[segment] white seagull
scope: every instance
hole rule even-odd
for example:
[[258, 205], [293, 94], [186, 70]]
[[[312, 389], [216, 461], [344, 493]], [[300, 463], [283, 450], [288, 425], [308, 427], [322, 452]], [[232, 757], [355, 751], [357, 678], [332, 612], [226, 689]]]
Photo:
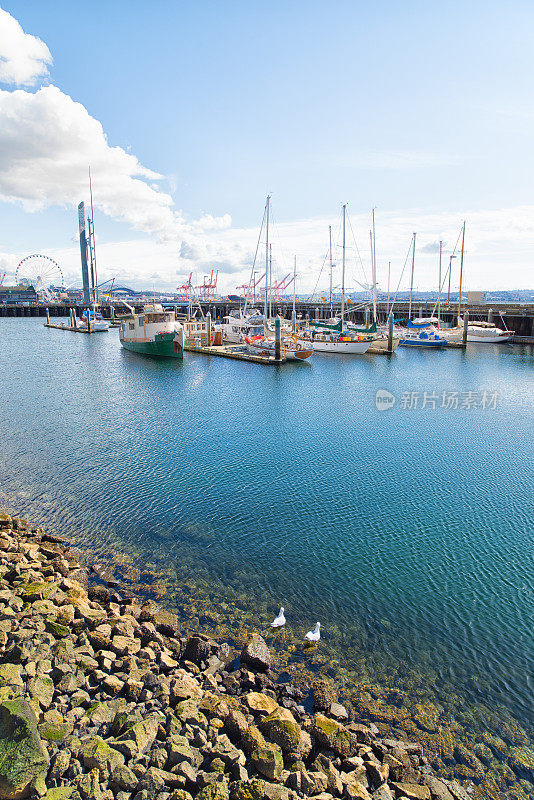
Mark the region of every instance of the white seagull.
[[305, 636], [306, 640], [313, 642], [316, 642], [320, 640], [320, 626], [321, 628], [320, 622], [317, 622], [316, 625], [315, 629], [313, 631], [309, 631]]
[[283, 627], [286, 623], [286, 619], [284, 615], [284, 609], [285, 608], [281, 607], [278, 615], [273, 621], [270, 626], [274, 628]]

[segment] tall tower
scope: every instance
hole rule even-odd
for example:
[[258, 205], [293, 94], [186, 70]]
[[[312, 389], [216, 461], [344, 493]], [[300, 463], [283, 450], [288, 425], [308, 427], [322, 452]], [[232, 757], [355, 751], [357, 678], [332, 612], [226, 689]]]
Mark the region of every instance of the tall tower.
[[87, 247], [86, 228], [84, 203], [83, 201], [78, 204], [79, 230], [82, 272], [83, 294], [83, 303], [88, 304], [91, 302], [87, 254]]

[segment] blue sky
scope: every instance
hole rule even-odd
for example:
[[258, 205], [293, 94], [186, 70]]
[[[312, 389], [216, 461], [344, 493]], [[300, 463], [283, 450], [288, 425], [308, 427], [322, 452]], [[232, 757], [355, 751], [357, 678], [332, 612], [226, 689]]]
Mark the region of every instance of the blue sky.
[[[376, 205], [381, 268], [390, 259], [400, 271], [412, 230], [417, 230], [422, 247], [443, 238], [450, 246], [465, 216], [473, 287], [531, 286], [534, 213], [532, 204], [534, 111], [532, 97], [534, 5], [526, 2], [455, 2], [294, 2], [248, 3], [94, 2], [89, 6], [64, 2], [1, 2], [1, 7], [48, 47], [54, 63], [32, 85], [0, 84], [0, 89], [35, 93], [41, 86], [54, 85], [101, 123], [108, 144], [132, 154], [142, 166], [164, 177], [155, 181], [142, 178], [171, 199], [187, 224], [169, 237], [132, 214], [118, 213], [118, 202], [128, 203], [128, 192], [119, 193], [110, 204], [98, 203], [95, 218], [104, 261], [137, 281], [172, 283], [174, 276], [219, 265], [228, 290], [245, 275], [267, 192], [272, 192], [275, 217], [280, 226], [281, 270], [295, 250], [305, 264], [302, 289], [314, 283], [326, 248], [328, 222], [337, 223], [341, 202], [349, 202], [361, 250], [367, 252], [369, 209]], [[21, 254], [37, 249], [61, 255], [68, 271], [75, 271], [73, 196], [44, 189], [38, 211], [28, 210], [27, 187], [0, 203], [0, 251], [8, 266]], [[420, 287], [432, 286], [434, 265], [428, 254], [420, 253]], [[209, 229], [195, 224], [205, 215], [224, 221]], [[95, 199], [108, 177], [96, 166]], [[192, 259], [177, 258], [185, 238]], [[80, 152], [79, 171], [86, 170], [87, 154]], [[25, 112], [19, 124], [29, 126]]]

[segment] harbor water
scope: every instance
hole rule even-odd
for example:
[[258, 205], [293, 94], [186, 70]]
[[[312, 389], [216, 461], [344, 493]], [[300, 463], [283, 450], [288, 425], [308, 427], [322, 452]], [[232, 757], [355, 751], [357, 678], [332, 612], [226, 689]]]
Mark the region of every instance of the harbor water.
[[[189, 591], [192, 619], [211, 606], [223, 626], [240, 613], [261, 631], [284, 604], [290, 636], [297, 642], [320, 620], [326, 659], [310, 660], [351, 691], [350, 682], [401, 689], [453, 715], [471, 707], [499, 737], [498, 716], [531, 735], [534, 676], [533, 440], [534, 414], [533, 347], [506, 345], [469, 345], [467, 350], [415, 351], [400, 348], [393, 356], [313, 356], [308, 363], [263, 366], [187, 353], [183, 360], [155, 360], [122, 350], [115, 330], [87, 337], [45, 328], [40, 319], [2, 319], [1, 326], [0, 502], [45, 524], [103, 559], [112, 551], [127, 557], [141, 576], [151, 570], [175, 576], [176, 594], [169, 583], [164, 602], [183, 605]], [[287, 663], [308, 658], [294, 645]]]

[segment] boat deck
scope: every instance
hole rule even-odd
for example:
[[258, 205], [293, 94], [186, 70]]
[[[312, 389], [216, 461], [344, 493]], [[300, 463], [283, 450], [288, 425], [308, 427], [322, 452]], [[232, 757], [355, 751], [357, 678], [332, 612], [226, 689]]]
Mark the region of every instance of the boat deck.
[[186, 351], [245, 361], [261, 364], [279, 364], [284, 363], [288, 360], [283, 358], [278, 361], [273, 357], [256, 355], [249, 353], [244, 345], [216, 345], [208, 346], [195, 344], [185, 343], [184, 350]]

